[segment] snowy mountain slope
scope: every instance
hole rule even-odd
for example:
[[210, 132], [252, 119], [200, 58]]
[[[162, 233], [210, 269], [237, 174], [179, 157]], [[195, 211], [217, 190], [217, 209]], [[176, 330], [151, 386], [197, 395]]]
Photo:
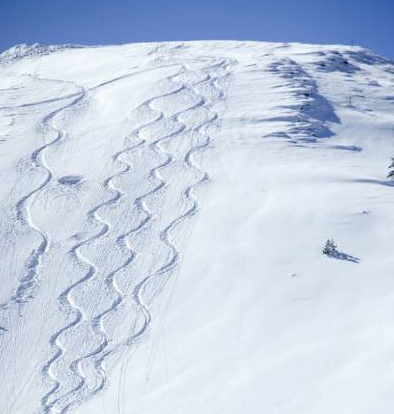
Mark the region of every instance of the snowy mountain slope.
[[[389, 413], [394, 401], [390, 391], [394, 380], [393, 284], [394, 247], [393, 185], [386, 177], [394, 148], [394, 64], [359, 47], [243, 42], [191, 42], [97, 47], [16, 47], [0, 55], [0, 94], [1, 260], [0, 319], [1, 413], [156, 413], [238, 412], [299, 413]], [[320, 252], [328, 237], [337, 240], [340, 255], [333, 259]]]

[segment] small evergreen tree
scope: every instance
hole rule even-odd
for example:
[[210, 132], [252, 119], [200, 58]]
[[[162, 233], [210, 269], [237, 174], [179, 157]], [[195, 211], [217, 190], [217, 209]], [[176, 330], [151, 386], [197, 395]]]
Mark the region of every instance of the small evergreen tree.
[[389, 167], [389, 174], [388, 172], [387, 178], [394, 180], [394, 158], [391, 158], [392, 161]]
[[337, 246], [333, 239], [328, 239], [325, 244], [325, 245], [323, 249], [323, 254], [328, 255], [326, 256], [331, 256], [337, 252]]

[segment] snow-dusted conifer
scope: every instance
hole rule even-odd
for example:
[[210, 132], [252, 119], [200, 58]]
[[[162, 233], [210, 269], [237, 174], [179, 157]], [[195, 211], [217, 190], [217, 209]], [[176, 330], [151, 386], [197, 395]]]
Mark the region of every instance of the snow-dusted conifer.
[[331, 256], [335, 253], [337, 252], [337, 246], [333, 239], [328, 239], [325, 244], [324, 248], [323, 249], [323, 254], [328, 255], [326, 256]]
[[392, 161], [389, 167], [389, 174], [388, 172], [387, 178], [394, 180], [394, 158], [391, 158]]

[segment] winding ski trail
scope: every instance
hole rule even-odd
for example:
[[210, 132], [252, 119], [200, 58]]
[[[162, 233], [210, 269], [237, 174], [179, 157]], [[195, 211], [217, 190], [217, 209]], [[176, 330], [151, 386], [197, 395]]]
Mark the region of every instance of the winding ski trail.
[[[116, 310], [124, 300], [124, 296], [116, 282], [117, 273], [133, 263], [136, 252], [125, 242], [128, 238], [142, 230], [154, 218], [154, 213], [147, 208], [145, 200], [158, 194], [167, 184], [159, 172], [173, 162], [173, 156], [162, 148], [161, 143], [177, 136], [186, 131], [190, 131], [200, 134], [205, 127], [216, 120], [218, 116], [215, 112], [209, 119], [190, 129], [181, 119], [183, 114], [202, 106], [209, 108], [214, 104], [207, 101], [200, 95], [196, 94], [194, 87], [205, 82], [213, 85], [215, 80], [208, 75], [202, 81], [196, 82], [190, 89], [183, 84], [168, 93], [161, 94], [147, 100], [141, 106], [155, 114], [154, 119], [135, 129], [130, 135], [135, 135], [140, 141], [135, 145], [119, 152], [113, 157], [115, 162], [120, 160], [121, 155], [145, 144], [147, 140], [139, 138], [143, 129], [160, 121], [166, 117], [164, 112], [154, 108], [154, 102], [159, 99], [174, 96], [186, 89], [199, 98], [197, 103], [171, 116], [169, 119], [180, 126], [174, 131], [156, 140], [149, 145], [150, 150], [158, 154], [160, 158], [164, 158], [163, 162], [151, 169], [148, 175], [158, 183], [154, 188], [135, 199], [134, 204], [145, 217], [138, 226], [117, 237], [117, 242], [121, 248], [125, 248], [130, 252], [124, 263], [113, 271], [106, 277], [105, 282], [115, 298], [110, 307], [105, 310], [92, 319], [91, 324], [93, 332], [101, 337], [101, 343], [95, 350], [73, 361], [69, 368], [75, 376], [79, 378], [78, 385], [66, 393], [50, 401], [52, 396], [61, 389], [61, 384], [51, 372], [51, 366], [66, 352], [61, 343], [60, 338], [63, 333], [79, 324], [84, 318], [83, 310], [73, 301], [71, 294], [74, 289], [94, 277], [97, 271], [96, 267], [79, 253], [79, 248], [96, 240], [108, 233], [110, 224], [101, 219], [97, 213], [100, 208], [117, 202], [123, 195], [122, 191], [113, 185], [112, 181], [118, 177], [129, 172], [132, 167], [127, 162], [125, 168], [110, 176], [104, 183], [104, 187], [116, 192], [113, 198], [100, 204], [90, 211], [89, 215], [103, 226], [99, 233], [79, 243], [73, 250], [78, 259], [89, 265], [89, 271], [84, 277], [71, 286], [59, 297], [59, 301], [75, 311], [76, 317], [72, 322], [57, 332], [52, 338], [51, 343], [57, 350], [56, 354], [46, 365], [43, 370], [43, 375], [51, 377], [55, 385], [42, 399], [43, 413], [49, 413], [65, 400], [71, 399], [60, 408], [56, 408], [56, 412], [65, 413], [87, 395], [72, 399], [75, 394], [83, 391], [87, 381], [82, 369], [82, 363], [86, 360], [92, 358], [96, 359], [95, 366], [96, 372], [100, 379], [94, 390], [87, 393], [89, 397], [95, 395], [104, 388], [106, 381], [106, 376], [103, 364], [107, 356], [112, 353], [114, 349], [107, 350], [110, 340], [103, 324], [105, 317]], [[148, 283], [158, 276], [167, 274], [178, 265], [180, 253], [176, 245], [171, 239], [170, 232], [184, 220], [197, 212], [199, 203], [193, 194], [194, 189], [201, 185], [209, 179], [209, 174], [204, 172], [202, 178], [187, 187], [183, 192], [185, 198], [191, 205], [186, 211], [175, 219], [160, 232], [159, 237], [162, 242], [171, 252], [171, 259], [153, 274], [146, 277], [135, 287], [132, 296], [143, 317], [144, 321], [140, 329], [127, 340], [128, 346], [138, 340], [149, 327], [152, 317], [148, 306], [143, 299], [143, 293]], [[204, 142], [189, 149], [184, 159], [187, 168], [193, 168], [199, 172], [203, 172], [193, 160], [193, 154], [206, 148], [211, 140], [208, 135]], [[186, 67], [182, 67], [181, 71], [166, 78], [170, 81], [187, 71]], [[219, 94], [220, 100], [224, 96]]]
[[[6, 304], [0, 304], [0, 311], [7, 309], [14, 304], [19, 304], [26, 303], [32, 296], [35, 288], [38, 282], [38, 272], [42, 257], [48, 250], [50, 245], [50, 235], [35, 224], [30, 212], [30, 205], [42, 190], [49, 185], [53, 178], [53, 172], [51, 168], [45, 160], [45, 150], [61, 141], [66, 138], [66, 132], [57, 128], [54, 124], [54, 120], [58, 114], [70, 109], [79, 103], [85, 98], [87, 91], [81, 86], [77, 86], [80, 90], [80, 94], [72, 94], [58, 99], [48, 100], [40, 103], [47, 103], [74, 97], [72, 101], [61, 107], [52, 111], [41, 120], [41, 129], [44, 131], [49, 130], [53, 131], [56, 135], [54, 139], [36, 149], [30, 156], [30, 160], [35, 168], [44, 170], [46, 175], [45, 179], [35, 188], [19, 200], [16, 205], [16, 217], [18, 222], [29, 227], [41, 237], [42, 241], [38, 247], [34, 249], [27, 260], [27, 272], [20, 280], [15, 293]], [[71, 84], [76, 85], [72, 82], [58, 81], [57, 82]]]

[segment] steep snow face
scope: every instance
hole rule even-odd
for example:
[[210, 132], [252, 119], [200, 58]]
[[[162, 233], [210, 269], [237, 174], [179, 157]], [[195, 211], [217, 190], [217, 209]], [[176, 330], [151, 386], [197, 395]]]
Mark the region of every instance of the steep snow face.
[[[387, 176], [394, 151], [394, 64], [359, 47], [214, 41], [202, 42], [143, 44], [90, 48], [66, 46], [18, 46], [0, 55], [0, 245], [1, 249], [0, 330], [0, 411], [9, 414], [107, 413], [176, 414], [260, 412], [278, 414], [343, 412], [349, 414], [391, 413], [394, 351], [394, 184]], [[335, 239], [339, 251], [330, 258], [321, 253], [326, 239]]]

